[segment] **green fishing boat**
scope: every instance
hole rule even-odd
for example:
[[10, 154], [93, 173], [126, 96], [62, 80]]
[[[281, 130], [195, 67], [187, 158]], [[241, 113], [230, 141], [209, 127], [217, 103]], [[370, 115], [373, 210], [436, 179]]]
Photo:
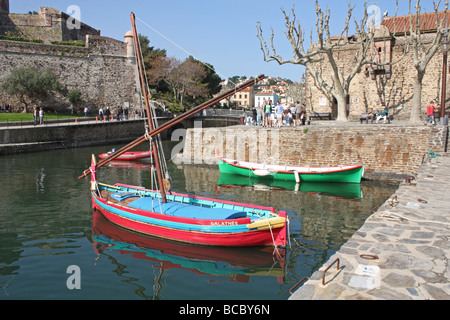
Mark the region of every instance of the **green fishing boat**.
[[362, 165], [354, 165], [330, 167], [314, 167], [292, 166], [275, 165], [256, 163], [236, 160], [222, 157], [217, 153], [219, 168], [221, 173], [235, 174], [253, 178], [257, 177], [278, 180], [301, 182], [333, 182], [360, 183], [363, 175], [364, 169]]

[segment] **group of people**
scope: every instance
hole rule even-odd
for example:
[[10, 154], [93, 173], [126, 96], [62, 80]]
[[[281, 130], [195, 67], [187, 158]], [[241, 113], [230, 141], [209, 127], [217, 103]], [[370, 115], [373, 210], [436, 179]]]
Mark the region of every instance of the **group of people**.
[[[112, 114], [109, 107], [106, 107], [105, 111], [102, 107], [100, 107], [98, 115], [98, 119], [101, 121], [106, 120], [104, 121], [108, 121], [113, 118], [111, 118]], [[117, 106], [116, 120], [120, 121], [123, 120], [128, 120], [129, 111], [128, 108], [124, 108], [120, 106], [118, 108]]]
[[3, 113], [10, 112], [11, 110], [11, 105], [7, 104], [3, 104], [3, 102], [0, 106], [0, 112], [5, 112]]
[[[389, 114], [388, 110], [385, 105], [375, 116], [373, 108], [374, 107], [370, 107], [370, 109], [367, 120], [374, 119], [376, 115], [376, 123], [383, 119], [385, 124], [387, 122], [389, 118]], [[440, 109], [440, 105], [437, 106], [439, 107], [434, 107], [435, 101], [430, 101], [430, 103], [427, 108], [426, 110], [427, 116], [426, 120], [424, 123], [425, 125], [429, 123], [435, 125], [436, 123], [435, 119], [434, 112], [439, 110]]]
[[385, 123], [389, 121], [389, 112], [385, 105], [383, 106], [381, 110], [377, 113], [374, 112], [374, 108], [372, 107], [370, 107], [366, 120], [367, 123], [370, 119], [373, 123], [374, 118], [378, 124], [380, 120], [384, 120], [384, 124]]
[[271, 100], [264, 100], [263, 104], [258, 106], [252, 110], [252, 116], [246, 117], [246, 125], [253, 125], [265, 127], [282, 127], [283, 125], [290, 126], [305, 125], [306, 121], [306, 108], [304, 104], [300, 104], [297, 100], [296, 105], [292, 104], [289, 106], [283, 105], [278, 100], [276, 104], [273, 104]]
[[44, 123], [44, 111], [42, 107], [39, 108], [35, 106], [34, 108], [33, 106], [33, 111], [34, 125], [38, 125], [37, 124], [43, 125]]

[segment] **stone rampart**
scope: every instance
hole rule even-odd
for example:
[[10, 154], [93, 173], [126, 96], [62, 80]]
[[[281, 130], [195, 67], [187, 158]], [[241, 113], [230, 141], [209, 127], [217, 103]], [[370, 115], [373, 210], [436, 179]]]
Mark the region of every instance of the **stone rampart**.
[[314, 126], [294, 128], [271, 129], [250, 127], [208, 128], [188, 129], [184, 142], [183, 156], [178, 159], [180, 162], [198, 164], [204, 163], [209, 164], [216, 164], [216, 149], [222, 156], [246, 161], [290, 165], [321, 166], [332, 166], [358, 164], [364, 164], [367, 172], [405, 174], [412, 174], [417, 171], [427, 151], [438, 153], [445, 152], [448, 141], [448, 126], [431, 127], [423, 126], [380, 126], [356, 125], [354, 126]]
[[5, 10], [0, 10], [0, 36], [5, 34], [10, 35], [17, 35], [29, 39], [38, 39], [48, 43], [52, 41], [85, 40], [86, 35], [100, 35], [101, 32], [79, 21], [76, 27], [74, 25], [74, 20], [66, 13], [54, 8], [46, 7], [40, 7], [39, 13], [19, 14], [15, 13], [5, 14]]
[[[66, 85], [69, 91], [75, 89], [81, 90], [82, 106], [88, 106], [92, 112], [101, 107], [110, 107], [113, 111], [119, 106], [123, 106], [125, 102], [129, 102], [130, 110], [138, 104], [137, 87], [137, 70], [133, 57], [127, 57], [126, 43], [109, 38], [89, 35], [86, 39], [86, 47], [56, 45], [0, 40], [0, 84], [15, 68], [31, 65], [37, 66], [40, 70], [49, 67], [58, 76], [62, 84]], [[68, 107], [69, 103], [65, 97], [59, 96], [42, 103], [43, 106], [56, 107]], [[0, 89], [0, 103], [8, 103], [15, 107], [21, 104], [16, 99], [3, 94]]]

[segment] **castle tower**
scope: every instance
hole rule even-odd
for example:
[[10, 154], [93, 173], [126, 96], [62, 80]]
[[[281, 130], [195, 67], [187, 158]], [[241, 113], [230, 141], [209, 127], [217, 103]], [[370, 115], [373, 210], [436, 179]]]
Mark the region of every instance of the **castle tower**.
[[0, 0], [0, 13], [4, 13], [8, 14], [10, 13], [9, 10], [9, 0]]
[[127, 44], [127, 57], [131, 58], [135, 58], [135, 54], [134, 41], [133, 33], [132, 31], [128, 31], [125, 35], [125, 41]]

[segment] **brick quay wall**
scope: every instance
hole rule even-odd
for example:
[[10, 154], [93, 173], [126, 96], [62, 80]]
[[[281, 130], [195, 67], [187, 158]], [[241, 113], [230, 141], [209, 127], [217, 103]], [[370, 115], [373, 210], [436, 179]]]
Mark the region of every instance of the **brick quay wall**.
[[201, 164], [216, 164], [216, 149], [222, 156], [246, 161], [290, 165], [321, 166], [332, 166], [358, 164], [365, 164], [366, 174], [383, 174], [410, 175], [415, 173], [422, 163], [424, 156], [428, 151], [439, 154], [445, 152], [448, 144], [448, 126], [378, 125], [319, 125], [304, 127], [265, 128], [246, 126], [239, 126], [224, 128], [200, 128], [188, 129], [185, 136], [183, 154], [176, 160], [182, 163]]

